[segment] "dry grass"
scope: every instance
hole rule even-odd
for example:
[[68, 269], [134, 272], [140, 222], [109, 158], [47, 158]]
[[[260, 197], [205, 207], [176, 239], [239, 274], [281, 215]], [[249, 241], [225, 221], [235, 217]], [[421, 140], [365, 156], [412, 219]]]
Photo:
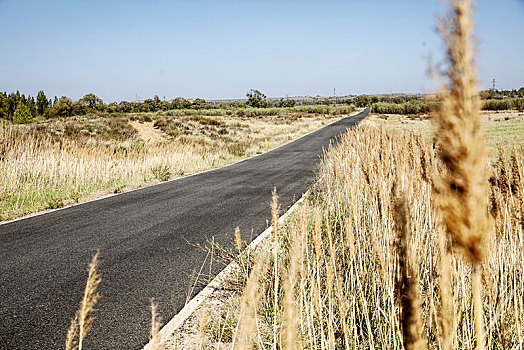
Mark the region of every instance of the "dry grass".
[[[250, 310], [249, 323], [239, 322], [240, 328], [249, 324], [249, 332], [236, 334], [251, 334], [251, 344], [257, 348], [271, 348], [275, 347], [320, 349], [403, 348], [409, 344], [416, 344], [411, 348], [473, 348], [476, 343], [472, 313], [472, 266], [459, 255], [449, 254], [441, 239], [444, 231], [441, 216], [432, 202], [433, 190], [432, 180], [427, 175], [429, 166], [439, 164], [436, 151], [427, 139], [407, 131], [395, 132], [369, 127], [360, 127], [343, 137], [341, 144], [327, 152], [316, 184], [306, 206], [280, 230], [280, 243], [269, 248], [254, 264], [265, 267], [248, 279], [245, 294], [237, 293], [229, 297], [245, 300], [241, 310]], [[479, 269], [484, 289], [482, 296], [482, 313], [486, 324], [485, 343], [488, 348], [515, 348], [524, 344], [524, 294], [520, 287], [524, 281], [524, 237], [522, 217], [522, 182], [510, 189], [495, 180], [489, 189], [492, 199], [490, 221], [495, 234], [486, 240], [485, 257]], [[229, 348], [232, 342], [218, 341], [208, 332], [208, 348]], [[512, 172], [521, 165], [513, 167], [507, 164], [508, 179], [521, 179], [522, 174]], [[411, 338], [406, 337], [402, 327], [415, 324]], [[415, 313], [406, 324], [406, 302]], [[399, 255], [399, 230], [407, 233], [400, 241], [405, 245]], [[399, 276], [408, 282], [400, 294]], [[442, 289], [443, 277], [449, 279], [449, 290]], [[500, 166], [493, 168], [495, 179], [500, 179]], [[405, 195], [396, 197], [396, 187], [401, 187]], [[234, 309], [214, 311], [224, 314], [234, 313]], [[282, 280], [277, 289], [277, 299], [274, 293], [277, 279]], [[447, 278], [443, 271], [443, 263], [450, 270]], [[236, 317], [229, 316], [230, 320], [222, 320], [223, 325]], [[239, 304], [229, 301], [230, 308]], [[408, 259], [402, 263], [401, 255]], [[212, 319], [218, 317], [210, 311]]]
[[91, 328], [94, 318], [92, 315], [95, 310], [95, 305], [100, 297], [96, 290], [101, 281], [101, 275], [97, 272], [99, 251], [97, 251], [89, 265], [89, 272], [83, 298], [81, 302], [80, 307], [71, 323], [70, 327], [67, 334], [65, 345], [65, 350], [82, 350], [83, 344], [83, 340]]
[[[90, 115], [61, 120], [43, 121], [29, 126], [0, 123], [0, 220], [8, 220], [47, 209], [51, 209], [92, 199], [108, 194], [120, 192], [213, 168], [219, 167], [278, 146], [326, 124], [340, 116], [309, 114], [302, 116], [285, 114], [251, 119], [244, 117], [201, 116], [197, 115], [172, 117], [155, 114], [146, 114], [129, 117], [103, 117]], [[129, 124], [131, 118], [136, 122], [155, 123], [157, 134], [162, 133], [161, 143], [140, 139], [140, 134]], [[169, 134], [177, 127], [182, 128], [180, 132]]]
[[[513, 111], [489, 112], [485, 111], [480, 113], [481, 119], [481, 129], [485, 136], [487, 147], [488, 155], [491, 160], [495, 160], [498, 156], [500, 146], [505, 150], [508, 155], [515, 146], [521, 157], [524, 159], [524, 113]], [[409, 130], [432, 139], [435, 135], [437, 126], [432, 121], [429, 115], [414, 116], [398, 115], [384, 115], [372, 114], [362, 122], [363, 125], [379, 127], [383, 127], [391, 131], [402, 130]]]
[[[438, 125], [436, 139], [438, 146], [439, 157], [443, 165], [439, 175], [435, 177], [434, 188], [436, 202], [440, 209], [452, 248], [458, 251], [471, 264], [472, 270], [471, 284], [473, 305], [475, 340], [475, 349], [484, 349], [484, 318], [480, 267], [486, 255], [486, 243], [489, 238], [488, 207], [488, 190], [485, 143], [483, 135], [480, 131], [480, 100], [478, 96], [475, 74], [473, 39], [472, 0], [453, 0], [451, 4], [449, 19], [443, 21], [440, 29], [447, 47], [448, 75], [449, 85], [444, 88], [444, 99], [439, 112], [435, 114], [435, 120]], [[451, 299], [451, 294], [446, 295], [441, 292], [441, 298]]]

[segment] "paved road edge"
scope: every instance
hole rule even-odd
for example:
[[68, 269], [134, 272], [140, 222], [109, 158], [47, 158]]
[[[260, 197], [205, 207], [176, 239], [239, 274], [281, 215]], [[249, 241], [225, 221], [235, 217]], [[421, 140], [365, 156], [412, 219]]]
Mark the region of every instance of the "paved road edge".
[[[180, 310], [167, 324], [165, 324], [159, 332], [155, 341], [163, 344], [168, 341], [172, 334], [191, 316], [213, 291], [219, 288], [226, 276], [230, 274], [234, 268], [236, 262], [231, 262], [205, 287]], [[273, 231], [273, 226], [270, 226], [256, 237], [246, 248], [253, 250], [263, 242]], [[301, 198], [294, 203], [278, 220], [278, 225], [283, 225], [286, 220], [305, 199], [309, 192], [309, 190], [303, 194]], [[151, 341], [144, 346], [142, 350], [153, 350], [153, 342]]]

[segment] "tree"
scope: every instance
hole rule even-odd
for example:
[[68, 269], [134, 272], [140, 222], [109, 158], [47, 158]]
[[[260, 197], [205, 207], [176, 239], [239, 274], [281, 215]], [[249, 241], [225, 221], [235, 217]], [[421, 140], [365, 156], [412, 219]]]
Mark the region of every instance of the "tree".
[[141, 111], [144, 112], [155, 112], [157, 106], [154, 100], [155, 99], [146, 99], [142, 104]]
[[100, 111], [104, 109], [104, 105], [103, 100], [98, 97], [94, 94], [93, 93], [89, 93], [77, 101], [83, 105], [89, 109], [87, 110], [98, 110]]
[[73, 107], [73, 103], [72, 100], [64, 96], [62, 96], [54, 105], [53, 110], [54, 108], [54, 111], [58, 117], [67, 117], [71, 116]]
[[266, 97], [263, 93], [258, 90], [254, 89], [250, 89], [246, 94], [247, 99], [249, 100], [245, 103], [249, 106], [254, 107], [266, 107], [267, 105], [266, 100], [265, 102]]
[[192, 103], [191, 108], [198, 109], [204, 108], [206, 104], [206, 102], [205, 100], [200, 98], [196, 98]]
[[294, 107], [296, 103], [297, 102], [293, 99], [280, 99], [280, 101], [275, 104], [277, 108], [278, 107]]
[[127, 101], [121, 101], [119, 104], [120, 111], [121, 111], [125, 113], [132, 112], [133, 108], [133, 104]]
[[73, 101], [71, 114], [74, 115], [84, 115], [90, 110], [91, 110], [83, 101], [79, 100], [78, 100], [74, 102]]
[[8, 118], [7, 107], [7, 97], [5, 93], [1, 93], [0, 91], [0, 118], [4, 118], [6, 119]]
[[181, 97], [176, 97], [178, 98], [173, 99], [171, 103], [172, 109], [187, 109], [191, 107], [191, 102]]
[[6, 105], [7, 117], [8, 120], [12, 120], [15, 111], [19, 101], [20, 101], [20, 95], [18, 91], [16, 92], [18, 93], [10, 93], [7, 97]]
[[365, 95], [360, 95], [354, 98], [354, 100], [355, 106], [360, 108], [361, 107], [366, 107], [370, 104], [371, 100], [369, 96]]
[[110, 113], [117, 113], [121, 111], [121, 109], [120, 105], [116, 102], [112, 102], [107, 105], [107, 111]]
[[44, 115], [46, 111], [49, 107], [49, 102], [44, 92], [45, 91], [40, 90], [37, 95], [36, 104], [36, 111], [38, 115]]
[[26, 106], [28, 107], [33, 118], [37, 116], [36, 103], [34, 97], [30, 96], [28, 96], [28, 97], [26, 100]]
[[18, 104], [14, 113], [13, 120], [15, 123], [20, 124], [32, 123], [34, 120], [29, 107], [21, 101]]

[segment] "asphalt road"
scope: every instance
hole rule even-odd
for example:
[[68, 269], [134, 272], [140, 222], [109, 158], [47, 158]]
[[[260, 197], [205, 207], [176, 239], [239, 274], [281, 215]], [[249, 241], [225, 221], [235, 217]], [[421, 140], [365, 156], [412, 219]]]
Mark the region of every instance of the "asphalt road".
[[[229, 244], [235, 227], [239, 226], [244, 240], [264, 231], [270, 218], [271, 189], [276, 185], [283, 211], [290, 207], [307, 189], [313, 181], [322, 150], [336, 137], [366, 117], [369, 110], [357, 115], [343, 119], [275, 150], [223, 168], [33, 217], [0, 225], [0, 349], [63, 349], [67, 330], [82, 297], [87, 275], [87, 265], [96, 251], [100, 250], [102, 281], [99, 290], [102, 297], [97, 305], [96, 320], [84, 344], [86, 349], [139, 349], [148, 342], [150, 314], [150, 298], [154, 298], [164, 321], [167, 321], [183, 307], [192, 284], [191, 276], [203, 266], [203, 271], [209, 274], [210, 268], [206, 254], [191, 244], [205, 244], [210, 237], [222, 244]], [[220, 266], [215, 260], [211, 267], [212, 274], [218, 272]], [[201, 286], [193, 290], [192, 296], [200, 290]]]

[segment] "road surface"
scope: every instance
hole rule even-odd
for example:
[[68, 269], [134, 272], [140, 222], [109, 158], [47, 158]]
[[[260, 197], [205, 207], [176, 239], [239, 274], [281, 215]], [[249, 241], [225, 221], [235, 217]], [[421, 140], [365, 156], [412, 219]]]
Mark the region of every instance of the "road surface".
[[[226, 167], [99, 200], [0, 225], [0, 349], [63, 349], [67, 330], [82, 297], [87, 275], [87, 265], [96, 251], [100, 249], [101, 299], [97, 305], [96, 320], [84, 343], [86, 349], [139, 349], [148, 342], [150, 314], [149, 307], [151, 297], [157, 301], [162, 318], [166, 322], [183, 307], [192, 285], [192, 276], [203, 267], [203, 273], [217, 274], [222, 266], [215, 261], [211, 266], [204, 252], [192, 244], [204, 244], [211, 238], [221, 244], [229, 244], [235, 227], [240, 227], [243, 239], [249, 240], [264, 230], [270, 217], [270, 200], [273, 187], [277, 187], [283, 212], [307, 190], [313, 179], [322, 151], [334, 138], [366, 117], [369, 109], [354, 116], [343, 119], [272, 151]], [[201, 285], [191, 291], [193, 296], [201, 289]]]

